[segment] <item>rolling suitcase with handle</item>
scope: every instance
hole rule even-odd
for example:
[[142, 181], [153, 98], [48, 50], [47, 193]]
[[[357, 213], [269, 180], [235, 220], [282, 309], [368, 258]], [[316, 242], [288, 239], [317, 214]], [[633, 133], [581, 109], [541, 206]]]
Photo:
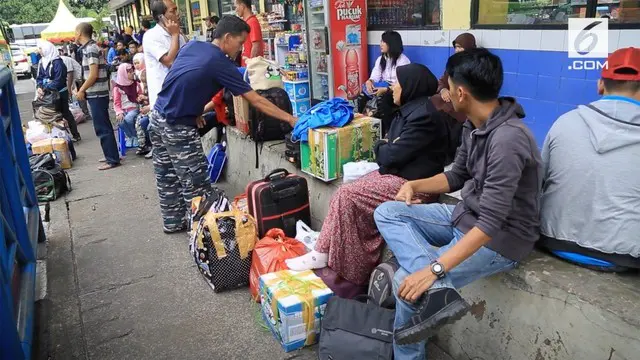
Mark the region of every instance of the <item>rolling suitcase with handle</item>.
[[286, 235], [293, 238], [296, 234], [296, 221], [301, 220], [307, 223], [311, 222], [308, 187], [306, 179], [297, 175], [291, 174], [286, 169], [276, 169], [263, 179], [250, 183], [247, 187], [247, 199], [249, 212], [257, 221], [259, 237], [262, 238], [269, 229], [276, 228], [283, 229]]

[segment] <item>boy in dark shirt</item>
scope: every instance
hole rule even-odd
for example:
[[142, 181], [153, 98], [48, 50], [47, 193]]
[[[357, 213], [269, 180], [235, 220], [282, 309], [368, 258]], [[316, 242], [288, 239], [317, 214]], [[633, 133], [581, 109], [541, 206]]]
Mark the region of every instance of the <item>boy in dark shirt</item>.
[[257, 109], [269, 116], [294, 124], [296, 120], [293, 116], [283, 111], [255, 92], [244, 80], [230, 58], [234, 58], [240, 51], [249, 31], [249, 26], [240, 18], [233, 16], [224, 16], [218, 25], [215, 38], [212, 43], [200, 42], [190, 42], [182, 48], [169, 70], [150, 116], [150, 137], [153, 147], [153, 157], [165, 233], [172, 233], [187, 230], [186, 216], [192, 197], [201, 196], [210, 189], [210, 183], [206, 173], [207, 165], [198, 132], [205, 124], [201, 115], [210, 99], [223, 88], [227, 88], [235, 96], [242, 96]]
[[[382, 205], [374, 212], [377, 226], [401, 266], [394, 279], [394, 289], [398, 300], [396, 310], [394, 340], [394, 358], [399, 360], [424, 358], [425, 340], [434, 335], [438, 327], [464, 315], [469, 307], [456, 290], [474, 281], [512, 268], [530, 253], [538, 237], [539, 195], [542, 175], [540, 154], [532, 134], [522, 121], [524, 114], [521, 106], [512, 98], [498, 98], [503, 79], [503, 69], [500, 59], [485, 49], [470, 49], [453, 55], [448, 61], [446, 68], [449, 80], [451, 102], [455, 110], [466, 114], [468, 120], [464, 124], [461, 144], [451, 170], [433, 177], [406, 183], [395, 197], [400, 202], [389, 202]], [[419, 193], [440, 194], [461, 190], [462, 200], [455, 206], [443, 204], [419, 204], [414, 195]]]

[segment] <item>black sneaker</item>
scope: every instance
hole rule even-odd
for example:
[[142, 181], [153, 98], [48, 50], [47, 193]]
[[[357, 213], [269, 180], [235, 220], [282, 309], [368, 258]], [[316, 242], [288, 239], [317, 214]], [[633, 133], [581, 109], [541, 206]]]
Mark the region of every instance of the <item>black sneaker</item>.
[[163, 232], [166, 234], [173, 234], [187, 231], [188, 229], [188, 225], [184, 224], [183, 223], [180, 227], [174, 228], [168, 228], [165, 226], [163, 226]]
[[151, 150], [150, 148], [146, 147], [139, 147], [136, 152], [136, 155], [139, 156], [143, 156], [148, 154]]
[[440, 288], [429, 290], [423, 297], [419, 304], [417, 311], [408, 322], [394, 331], [394, 337], [396, 344], [403, 345], [411, 344], [426, 340], [435, 335], [435, 332], [442, 326], [460, 319], [469, 309], [469, 305], [460, 295], [455, 289], [447, 288]]

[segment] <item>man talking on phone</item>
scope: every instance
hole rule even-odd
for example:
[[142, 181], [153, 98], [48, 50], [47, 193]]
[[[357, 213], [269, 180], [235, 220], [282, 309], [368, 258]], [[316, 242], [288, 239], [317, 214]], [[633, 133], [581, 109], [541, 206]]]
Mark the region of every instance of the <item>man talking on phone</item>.
[[201, 115], [205, 106], [214, 95], [224, 88], [228, 89], [234, 96], [242, 96], [259, 111], [269, 116], [294, 125], [296, 118], [280, 109], [254, 91], [244, 80], [232, 60], [239, 54], [251, 28], [237, 16], [224, 16], [218, 24], [212, 43], [192, 41], [183, 47], [169, 70], [150, 115], [150, 137], [153, 147], [153, 159], [164, 230], [167, 234], [187, 230], [187, 214], [192, 197], [201, 196], [212, 188], [207, 173], [207, 164], [198, 132], [205, 124]]
[[186, 41], [184, 37], [180, 34], [179, 17], [177, 5], [171, 0], [155, 0], [151, 5], [152, 16], [157, 23], [155, 27], [146, 32], [143, 40], [144, 56], [148, 85], [149, 98], [150, 108], [154, 105], [158, 95], [162, 87], [163, 82], [181, 47], [185, 45]]

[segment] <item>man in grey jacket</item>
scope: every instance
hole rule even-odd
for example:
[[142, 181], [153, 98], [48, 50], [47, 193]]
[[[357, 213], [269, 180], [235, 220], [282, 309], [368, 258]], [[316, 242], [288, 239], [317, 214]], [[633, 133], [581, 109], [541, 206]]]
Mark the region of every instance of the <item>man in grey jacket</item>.
[[[451, 170], [427, 179], [407, 182], [395, 197], [399, 201], [382, 204], [374, 213], [377, 226], [401, 266], [394, 280], [394, 287], [397, 299], [394, 340], [394, 356], [397, 360], [424, 359], [424, 341], [433, 335], [439, 326], [462, 316], [469, 307], [456, 290], [478, 279], [511, 269], [530, 253], [539, 235], [539, 197], [542, 174], [540, 155], [534, 137], [522, 121], [525, 113], [513, 98], [498, 98], [503, 79], [503, 69], [500, 59], [485, 49], [470, 49], [451, 56], [446, 67], [449, 78], [451, 100], [455, 110], [465, 113], [468, 119], [464, 125], [461, 144]], [[421, 193], [438, 194], [456, 191], [462, 189], [462, 201], [455, 206], [440, 204], [420, 204], [414, 194]]]
[[622, 48], [611, 54], [598, 82], [598, 92], [603, 96], [600, 100], [581, 106], [561, 116], [554, 124], [547, 135], [542, 152], [544, 167], [544, 182], [541, 204], [541, 245], [569, 261], [591, 268], [610, 271], [617, 271], [629, 268], [640, 268], [640, 189], [639, 180], [640, 158], [640, 48]]

